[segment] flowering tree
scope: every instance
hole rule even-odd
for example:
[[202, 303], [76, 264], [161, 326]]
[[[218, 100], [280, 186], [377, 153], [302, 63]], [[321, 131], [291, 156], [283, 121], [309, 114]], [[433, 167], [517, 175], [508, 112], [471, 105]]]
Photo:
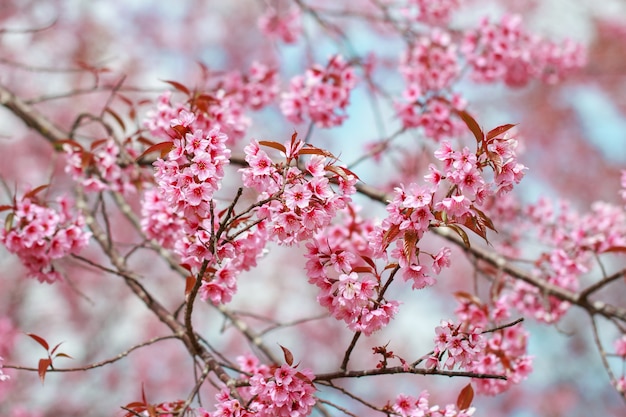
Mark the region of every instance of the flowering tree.
[[[533, 134], [556, 122], [537, 112], [538, 91], [565, 91], [567, 79], [583, 84], [592, 77], [583, 70], [588, 52], [580, 42], [550, 39], [528, 30], [520, 13], [503, 13], [472, 17], [479, 2], [458, 0], [354, 1], [182, 2], [176, 11], [115, 2], [84, 9], [59, 0], [43, 5], [8, 1], [0, 10], [0, 62], [6, 70], [0, 81], [5, 140], [0, 172], [4, 188], [0, 240], [4, 249], [0, 320], [0, 410], [5, 416], [74, 415], [173, 416], [472, 416], [475, 412], [501, 416], [524, 409], [524, 395], [516, 402], [508, 392], [521, 393], [542, 349], [531, 352], [533, 336], [526, 326], [549, 325], [552, 332], [571, 332], [575, 341], [591, 340], [604, 372], [606, 413], [622, 414], [626, 395], [626, 306], [623, 302], [626, 242], [626, 171], [613, 170], [611, 179], [589, 171], [587, 181], [611, 181], [613, 195], [578, 211], [585, 201], [530, 200], [515, 192], [533, 169], [553, 178], [559, 162], [533, 164]], [[527, 92], [526, 100], [501, 99], [513, 109], [535, 102], [521, 114], [533, 116], [529, 129], [510, 120], [491, 123], [484, 116], [496, 88]], [[598, 20], [598, 33], [610, 26], [613, 41], [626, 43], [625, 28]], [[575, 400], [560, 401], [557, 387], [550, 414], [568, 413]], [[202, 56], [206, 45], [221, 45], [224, 54]], [[186, 67], [169, 77], [176, 59]], [[106, 61], [110, 50], [125, 56]], [[600, 47], [588, 42], [590, 57]], [[575, 351], [561, 354], [573, 362]]]

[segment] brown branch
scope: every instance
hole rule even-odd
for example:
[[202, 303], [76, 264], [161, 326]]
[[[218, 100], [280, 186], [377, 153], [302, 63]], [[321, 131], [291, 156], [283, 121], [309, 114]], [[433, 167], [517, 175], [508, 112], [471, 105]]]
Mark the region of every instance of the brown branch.
[[452, 377], [465, 377], [487, 379], [494, 379], [507, 380], [507, 376], [501, 375], [487, 374], [463, 371], [450, 371], [435, 369], [413, 368], [407, 368], [400, 366], [395, 367], [379, 368], [366, 370], [333, 372], [316, 375], [314, 381], [330, 381], [335, 379], [348, 378], [357, 378], [380, 375], [401, 374], [436, 375]]
[[[173, 339], [179, 339], [178, 335], [168, 335], [170, 336], [165, 336], [154, 338], [143, 343], [134, 346], [112, 358], [111, 358], [98, 362], [80, 367], [68, 368], [52, 368], [46, 371], [48, 372], [74, 372], [85, 371], [101, 367], [118, 361], [129, 355], [133, 351], [138, 349], [164, 340]], [[39, 370], [35, 368], [20, 366], [16, 365], [4, 364], [2, 368], [7, 368], [26, 371], [31, 371], [38, 372]]]

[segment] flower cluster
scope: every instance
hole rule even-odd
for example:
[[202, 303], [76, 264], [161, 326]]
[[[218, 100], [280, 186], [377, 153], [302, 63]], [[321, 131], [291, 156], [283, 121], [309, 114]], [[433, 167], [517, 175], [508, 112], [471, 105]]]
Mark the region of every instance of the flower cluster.
[[238, 358], [238, 362], [242, 365], [242, 371], [247, 373], [243, 380], [248, 385], [239, 389], [238, 394], [245, 398], [250, 398], [246, 403], [245, 407], [236, 399], [232, 398], [231, 394], [227, 389], [223, 389], [217, 396], [216, 412], [204, 414], [208, 417], [301, 417], [309, 415], [316, 401], [314, 396], [315, 388], [312, 382], [315, 375], [308, 369], [298, 370], [293, 366], [286, 364], [270, 367], [259, 364], [257, 359], [250, 356]]
[[[131, 161], [138, 156], [135, 150], [129, 147], [124, 147], [123, 152], [113, 139], [93, 142], [90, 151], [85, 150], [76, 142], [63, 144], [63, 148], [67, 156], [67, 164], [64, 170], [71, 175], [74, 180], [81, 184], [84, 189], [89, 192], [98, 192], [108, 190], [124, 193], [135, 192], [140, 178], [140, 172]], [[124, 160], [128, 163], [120, 163]]]
[[[513, 385], [519, 383], [529, 375], [532, 370], [532, 358], [526, 354], [527, 350], [528, 332], [520, 325], [507, 326], [505, 321], [510, 319], [509, 305], [511, 304], [507, 294], [500, 295], [494, 302], [492, 306], [486, 305], [475, 297], [465, 293], [456, 293], [460, 304], [455, 312], [461, 322], [460, 328], [468, 334], [474, 334], [478, 331], [481, 335], [482, 343], [481, 351], [477, 353], [473, 360], [462, 365], [464, 369], [478, 373], [492, 375], [503, 375], [508, 378], [504, 380], [489, 378], [477, 378], [473, 379], [477, 392], [490, 395], [495, 395], [508, 389]], [[494, 328], [498, 326], [503, 326], [498, 331], [487, 330], [490, 326]]]
[[473, 70], [472, 77], [477, 82], [494, 82], [502, 80], [509, 86], [518, 87], [526, 85], [532, 78], [539, 78], [545, 82], [552, 83], [558, 82], [568, 73], [583, 66], [585, 62], [585, 57], [583, 47], [569, 40], [560, 45], [531, 36], [523, 30], [520, 17], [516, 15], [506, 15], [497, 23], [490, 23], [486, 18], [481, 22], [481, 26], [475, 30], [467, 33], [463, 41], [462, 51]]
[[334, 55], [325, 67], [315, 65], [307, 70], [305, 74], [297, 76], [291, 79], [288, 92], [283, 93], [280, 105], [282, 111], [289, 121], [297, 124], [303, 123], [305, 115], [318, 126], [327, 128], [341, 125], [347, 117], [345, 110], [349, 102], [350, 91], [355, 87], [357, 79], [350, 65], [340, 55]]
[[[240, 169], [244, 185], [259, 192], [258, 202], [263, 202], [257, 210], [257, 216], [265, 221], [273, 238], [281, 244], [289, 245], [311, 238], [315, 232], [328, 225], [338, 210], [346, 206], [355, 190], [356, 176], [345, 168], [334, 166], [335, 158], [330, 154], [320, 149], [315, 148], [297, 139], [295, 133], [291, 140], [281, 144], [274, 142], [260, 142], [280, 150], [286, 162], [274, 163], [260, 147], [260, 143], [254, 140], [245, 148], [245, 159], [249, 167]], [[301, 161], [302, 155], [312, 155], [307, 162]], [[338, 184], [338, 191], [333, 190], [332, 183]]]
[[85, 230], [85, 220], [83, 216], [72, 214], [72, 202], [66, 198], [58, 198], [59, 211], [38, 203], [34, 198], [27, 197], [31, 192], [19, 201], [15, 202], [11, 212], [0, 231], [0, 242], [5, 245], [8, 251], [17, 255], [27, 269], [29, 276], [36, 278], [41, 282], [52, 283], [62, 279], [61, 274], [54, 268], [53, 261], [71, 254], [76, 254], [89, 243], [90, 233]]
[[300, 10], [294, 7], [285, 12], [280, 12], [272, 7], [268, 7], [264, 14], [259, 17], [258, 24], [260, 30], [267, 36], [272, 39], [279, 39], [287, 44], [291, 44], [296, 42], [302, 31], [301, 16]]
[[429, 400], [429, 395], [428, 391], [422, 391], [417, 398], [412, 396], [403, 394], [399, 395], [391, 406], [391, 410], [402, 417], [470, 417], [475, 413], [475, 408], [471, 407], [461, 410], [454, 404], [449, 404], [442, 408], [438, 406], [431, 406]]
[[[220, 216], [214, 212], [213, 194], [220, 188], [225, 166], [229, 163], [230, 151], [226, 146], [227, 136], [215, 128], [207, 133], [192, 128], [195, 117], [192, 113], [181, 111], [181, 119], [172, 120], [172, 129], [178, 135], [171, 144], [172, 148], [165, 159], [159, 159], [154, 163], [155, 171], [156, 190], [147, 192], [142, 206], [142, 226], [148, 237], [155, 239], [168, 248], [173, 247], [183, 263], [190, 271], [197, 273], [203, 269], [202, 264], [208, 264], [199, 293], [202, 300], [210, 300], [216, 304], [229, 302], [236, 289], [236, 277], [239, 272], [253, 267], [267, 240], [265, 229], [260, 224], [256, 229], [238, 232], [236, 239], [226, 236], [215, 237], [219, 226]], [[169, 232], [163, 237], [162, 232]]]
[[452, 13], [458, 9], [461, 0], [439, 0], [435, 1], [429, 0], [409, 0], [409, 7], [407, 11], [409, 15], [414, 15], [414, 19], [420, 22], [435, 25], [445, 26], [445, 25], [450, 19]]
[[361, 332], [368, 335], [387, 325], [396, 313], [399, 305], [397, 301], [384, 299], [383, 288], [380, 281], [380, 275], [375, 266], [373, 259], [373, 252], [366, 237], [373, 231], [373, 224], [358, 217], [354, 208], [349, 205], [343, 224], [332, 225], [316, 235], [312, 241], [307, 244], [307, 260], [306, 268], [309, 281], [319, 287], [318, 302], [338, 320], [343, 320], [351, 330]]
[[[626, 247], [626, 215], [620, 207], [600, 202], [594, 203], [589, 213], [579, 214], [563, 203], [557, 211], [548, 200], [542, 199], [538, 203], [529, 206], [526, 213], [529, 221], [528, 227], [537, 228], [540, 240], [547, 244], [549, 249], [543, 252], [536, 263], [536, 274], [549, 284], [572, 291], [578, 290], [580, 277], [591, 269], [593, 262], [597, 255], [610, 251], [614, 248]], [[518, 280], [515, 285], [515, 291], [511, 300], [519, 310], [549, 324], [558, 321], [569, 308], [569, 303], [552, 296], [547, 297], [537, 288]]]
[[[457, 366], [463, 368], [467, 368], [483, 354], [486, 343], [482, 335], [482, 329], [478, 327], [474, 326], [468, 331], [462, 330], [462, 324], [456, 324], [450, 321], [443, 320], [440, 325], [435, 328], [436, 335], [434, 339], [435, 345], [432, 355], [427, 362], [427, 367], [437, 367], [441, 365], [448, 369], [452, 369]], [[447, 359], [443, 360], [447, 354]]]
[[183, 112], [194, 113], [193, 129], [208, 132], [216, 128], [224, 133], [233, 141], [242, 137], [251, 123], [249, 118], [245, 114], [246, 109], [258, 110], [275, 100], [278, 93], [278, 77], [276, 71], [254, 61], [247, 75], [236, 71], [229, 72], [223, 75], [215, 75], [210, 78], [220, 80], [201, 93], [188, 91], [179, 86], [189, 97], [187, 102], [172, 104], [171, 99], [171, 92], [167, 91], [159, 97], [156, 109], [149, 112], [144, 123], [145, 127], [155, 136], [162, 138], [169, 138], [177, 136], [172, 127], [183, 123], [171, 124], [172, 120], [184, 120]]
[[405, 128], [412, 128], [421, 127], [427, 137], [437, 140], [458, 135], [463, 130], [463, 123], [455, 115], [455, 110], [463, 110], [466, 102], [458, 95], [451, 95], [445, 92], [459, 76], [460, 70], [458, 60], [457, 45], [453, 43], [449, 33], [437, 30], [433, 30], [430, 35], [418, 38], [415, 44], [402, 56], [399, 69], [406, 83], [406, 87], [403, 93], [404, 102], [395, 102], [395, 108]]

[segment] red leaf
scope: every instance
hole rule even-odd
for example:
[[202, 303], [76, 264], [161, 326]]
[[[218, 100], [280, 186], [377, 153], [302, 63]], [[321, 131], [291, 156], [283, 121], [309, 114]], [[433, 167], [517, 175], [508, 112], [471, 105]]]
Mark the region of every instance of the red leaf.
[[142, 158], [151, 153], [159, 151], [162, 159], [170, 152], [174, 145], [173, 141], [167, 141], [163, 142], [151, 146], [142, 153], [136, 160], [137, 161], [141, 160]]
[[38, 343], [47, 351], [49, 351], [49, 346], [45, 339], [35, 334], [29, 333], [26, 334], [33, 339]]
[[41, 186], [35, 188], [24, 195], [23, 198], [24, 199], [28, 198], [29, 199], [35, 197], [36, 194], [49, 187], [49, 184], [45, 185], [41, 185]]
[[190, 293], [195, 285], [196, 281], [195, 277], [193, 276], [188, 276], [186, 279], [185, 293], [185, 297], [187, 297]]
[[480, 307], [483, 305], [480, 299], [476, 296], [472, 294], [462, 291], [458, 291], [453, 294], [460, 302], [462, 302], [466, 301]]
[[457, 399], [457, 406], [460, 410], [464, 410], [468, 409], [471, 405], [474, 396], [474, 392], [471, 384], [467, 384], [461, 391]]
[[351, 272], [364, 273], [373, 273], [373, 269], [367, 266], [357, 266], [359, 267], [354, 267]]
[[270, 147], [278, 150], [284, 153], [286, 153], [286, 150], [285, 146], [277, 142], [273, 141], [258, 141], [259, 145]]
[[63, 342], [58, 343], [50, 352], [50, 355], [53, 355], [59, 347]]
[[482, 130], [477, 122], [470, 114], [465, 111], [461, 110], [462, 111], [457, 111], [457, 113], [465, 123], [468, 127], [475, 137], [478, 144], [484, 140], [484, 134]]
[[125, 124], [120, 116], [111, 109], [107, 107], [104, 111], [113, 117], [120, 126], [124, 132], [126, 129], [126, 128]]
[[160, 80], [162, 81], [169, 84], [175, 88], [177, 90], [184, 93], [188, 96], [192, 95], [191, 94], [190, 91], [187, 87], [180, 83], [175, 81], [167, 80]]
[[390, 229], [386, 230], [383, 236], [382, 240], [382, 244], [383, 250], [386, 250], [390, 243], [398, 236], [399, 232], [400, 232], [399, 225], [395, 224], [397, 225], [393, 225]]
[[59, 145], [67, 144], [74, 148], [75, 148], [82, 151], [83, 149], [82, 145], [79, 143], [75, 141], [67, 139], [62, 139], [64, 140], [58, 140], [54, 142], [55, 148], [61, 149], [62, 147]]
[[497, 137], [505, 133], [509, 130], [518, 125], [516, 124], [506, 124], [497, 127], [491, 130], [487, 133], [486, 138], [487, 142], [488, 142]]
[[15, 208], [11, 205], [0, 205], [0, 212], [7, 210], [9, 210]]
[[404, 242], [403, 251], [406, 259], [410, 260], [414, 252], [415, 252], [418, 239], [418, 234], [414, 231], [410, 230], [404, 233]]
[[59, 353], [54, 356], [55, 358], [58, 357], [63, 357], [71, 359], [72, 359], [74, 358], [69, 355], [61, 352], [62, 353]]
[[44, 383], [46, 373], [49, 366], [51, 365], [52, 361], [48, 358], [43, 358], [39, 360], [38, 367], [38, 373], [41, 380], [42, 384]]
[[281, 345], [279, 345], [283, 351], [286, 364], [287, 363], [290, 367], [293, 363], [293, 356], [291, 352], [286, 348]]
[[467, 247], [471, 247], [471, 246], [468, 235], [467, 234], [462, 228], [457, 225], [453, 224], [448, 224], [450, 225], [445, 225], [455, 231], [463, 241], [464, 243]]
[[602, 253], [612, 252], [617, 253], [626, 253], [626, 247], [624, 246], [614, 246], [602, 251]]
[[100, 139], [93, 142], [92, 143], [90, 146], [90, 150], [94, 150], [96, 148], [100, 145], [104, 144], [109, 140], [105, 138], [102, 139]]
[[361, 255], [361, 258], [372, 267], [373, 270], [377, 269], [376, 268], [376, 266], [374, 262], [371, 258], [367, 256]]

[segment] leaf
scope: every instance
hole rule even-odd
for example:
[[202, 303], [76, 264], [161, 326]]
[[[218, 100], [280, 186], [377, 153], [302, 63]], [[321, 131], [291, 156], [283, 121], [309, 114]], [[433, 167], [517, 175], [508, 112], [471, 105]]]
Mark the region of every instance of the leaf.
[[5, 232], [9, 232], [12, 229], [13, 225], [13, 221], [15, 217], [15, 213], [14, 212], [10, 212], [6, 217], [4, 226]]
[[112, 116], [120, 126], [122, 129], [122, 131], [126, 131], [126, 127], [124, 122], [123, 121], [123, 120], [118, 114], [108, 107], [103, 111], [105, 112]]
[[50, 355], [53, 355], [63, 342], [58, 343], [50, 352]]
[[167, 80], [160, 80], [172, 86], [177, 90], [184, 93], [188, 96], [192, 95], [191, 94], [190, 91], [187, 87], [180, 83], [175, 81]]
[[376, 268], [376, 267], [375, 263], [371, 257], [363, 255], [361, 255], [361, 257], [367, 264], [371, 266], [374, 271]]
[[399, 225], [395, 224], [387, 230], [385, 232], [383, 235], [382, 240], [382, 248], [384, 252], [390, 244], [399, 234], [400, 230]]
[[258, 141], [259, 145], [265, 146], [276, 149], [286, 154], [286, 150], [285, 146], [277, 142], [273, 141]]
[[185, 293], [185, 297], [187, 297], [190, 293], [195, 285], [196, 281], [195, 277], [190, 275], [186, 279]]
[[505, 133], [509, 130], [518, 125], [516, 124], [506, 124], [497, 127], [489, 131], [486, 136], [486, 141], [488, 142], [497, 137]]
[[38, 187], [35, 188], [24, 195], [23, 198], [24, 199], [28, 198], [29, 199], [33, 198], [36, 194], [49, 187], [49, 184], [45, 184], [47, 185], [42, 185]]
[[453, 294], [455, 298], [461, 302], [467, 301], [468, 302], [477, 306], [482, 307], [482, 301], [476, 296], [467, 292], [463, 291], [458, 291]]
[[365, 266], [357, 266], [359, 267], [354, 267], [351, 272], [362, 273], [373, 273], [373, 271], [371, 267]]
[[15, 208], [11, 205], [0, 205], [0, 212], [12, 209]]
[[49, 346], [45, 339], [35, 334], [29, 333], [26, 334], [33, 339], [38, 343], [47, 351], [49, 351]]
[[461, 391], [457, 399], [457, 406], [460, 410], [464, 410], [468, 409], [471, 405], [474, 396], [474, 392], [471, 384], [467, 384]]
[[90, 146], [90, 150], [92, 150], [92, 151], [99, 146], [106, 143], [109, 140], [105, 138], [94, 141]]
[[55, 151], [56, 150], [62, 150], [62, 145], [66, 144], [69, 145], [74, 148], [82, 151], [83, 149], [82, 145], [79, 143], [75, 141], [68, 139], [64, 139], [62, 140], [58, 140], [54, 142]]
[[171, 150], [174, 146], [174, 143], [171, 141], [165, 141], [167, 142], [162, 142], [151, 146], [142, 153], [136, 160], [137, 162], [143, 158], [147, 155], [154, 152], [160, 152], [161, 158], [164, 158]]
[[476, 139], [479, 145], [484, 139], [484, 134], [482, 130], [477, 122], [470, 114], [463, 110], [457, 111], [457, 113], [465, 123], [473, 134]]
[[43, 358], [39, 360], [38, 367], [38, 374], [41, 380], [42, 384], [44, 383], [46, 373], [48, 368], [52, 363], [52, 361], [48, 358]]
[[480, 223], [497, 233], [497, 231], [492, 221], [484, 212], [472, 205], [471, 209], [478, 215]]
[[626, 253], [626, 247], [624, 246], [613, 246], [606, 249], [601, 252], [602, 253]]
[[354, 172], [347, 168], [346, 167], [338, 166], [337, 168], [344, 172], [345, 175], [349, 175], [354, 177], [355, 178], [360, 181], [360, 178]]
[[413, 253], [415, 252], [416, 246], [418, 239], [418, 234], [414, 231], [410, 230], [405, 232], [404, 237], [404, 242], [403, 251], [406, 258], [410, 263]]
[[54, 356], [55, 358], [58, 357], [63, 357], [71, 359], [72, 359], [74, 358], [69, 355], [61, 352], [59, 353], [58, 353]]
[[293, 363], [293, 356], [291, 352], [288, 349], [281, 345], [279, 345], [283, 351], [286, 364], [287, 363], [290, 367]]
[[467, 234], [462, 228], [457, 225], [453, 224], [445, 225], [455, 231], [463, 241], [464, 243], [467, 247], [471, 247], [471, 246], [468, 235]]

